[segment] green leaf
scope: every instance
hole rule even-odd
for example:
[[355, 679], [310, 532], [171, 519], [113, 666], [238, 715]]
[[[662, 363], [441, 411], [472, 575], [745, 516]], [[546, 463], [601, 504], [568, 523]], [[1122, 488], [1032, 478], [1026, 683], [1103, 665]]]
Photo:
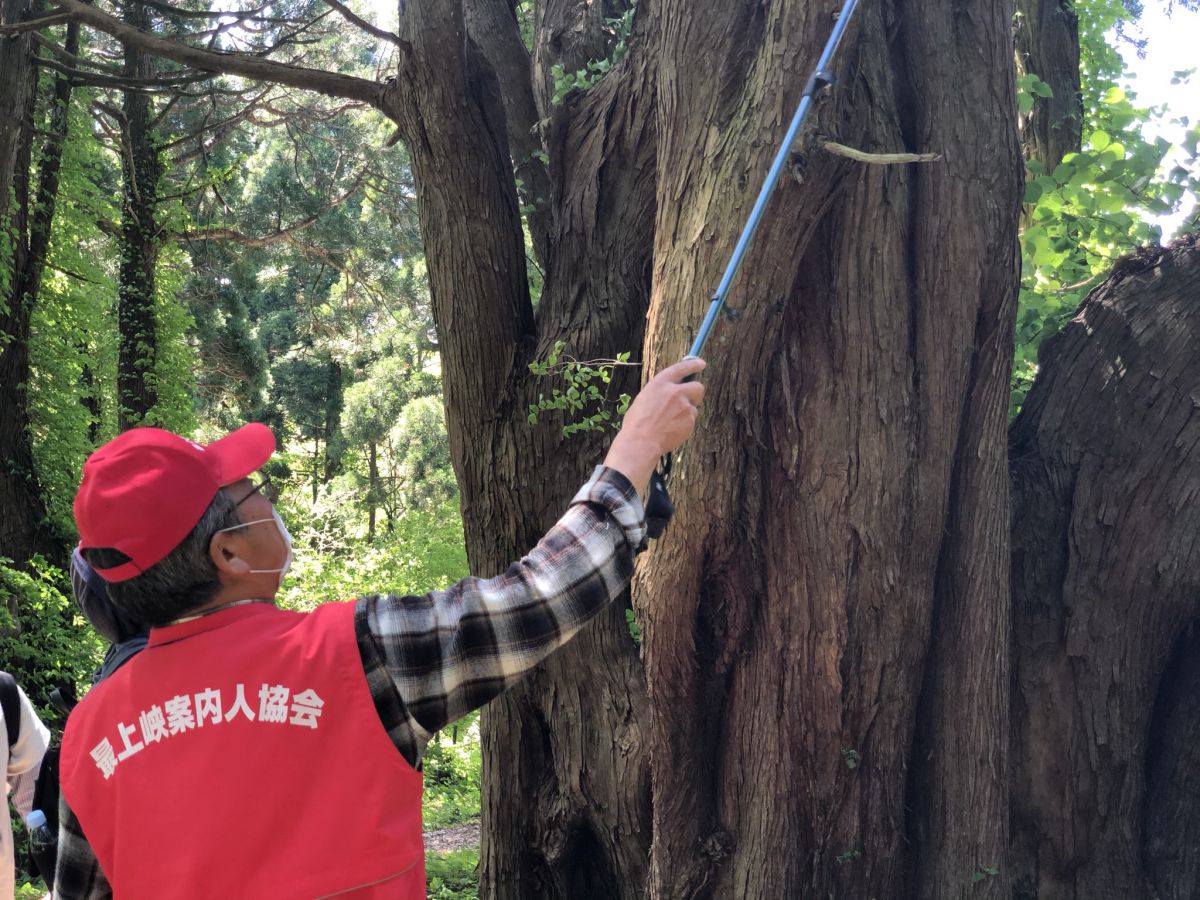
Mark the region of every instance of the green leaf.
[[1101, 98], [1102, 102], [1107, 105], [1115, 105], [1125, 100], [1127, 96], [1125, 92], [1122, 88], [1114, 86], [1108, 89]]
[[1096, 130], [1089, 135], [1088, 142], [1095, 151], [1102, 151], [1112, 143], [1112, 138], [1108, 133], [1102, 130]]

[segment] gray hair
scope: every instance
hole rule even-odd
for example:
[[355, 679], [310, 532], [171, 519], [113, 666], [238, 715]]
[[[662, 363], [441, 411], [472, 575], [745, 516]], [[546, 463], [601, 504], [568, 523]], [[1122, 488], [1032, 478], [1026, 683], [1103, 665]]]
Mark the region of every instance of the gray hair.
[[[209, 548], [213, 537], [219, 531], [239, 525], [236, 507], [224, 491], [220, 489], [199, 521], [181, 543], [160, 561], [133, 578], [107, 584], [110, 600], [118, 610], [133, 619], [154, 626], [164, 625], [211, 601], [221, 588], [218, 571], [209, 554]], [[130, 559], [118, 550], [107, 548], [87, 548], [82, 551], [86, 561], [94, 568], [106, 568], [126, 562]]]

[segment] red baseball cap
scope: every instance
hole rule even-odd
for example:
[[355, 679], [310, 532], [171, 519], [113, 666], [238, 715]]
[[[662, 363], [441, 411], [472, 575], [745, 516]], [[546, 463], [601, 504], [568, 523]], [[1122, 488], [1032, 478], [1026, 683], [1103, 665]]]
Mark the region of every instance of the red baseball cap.
[[109, 583], [131, 579], [160, 561], [183, 541], [200, 520], [219, 490], [242, 479], [261, 467], [275, 451], [275, 435], [264, 425], [252, 422], [205, 446], [164, 430], [146, 427], [130, 429], [94, 451], [84, 464], [82, 480], [74, 502], [74, 513], [81, 540], [80, 548], [115, 548], [130, 558], [130, 562], [95, 571]]

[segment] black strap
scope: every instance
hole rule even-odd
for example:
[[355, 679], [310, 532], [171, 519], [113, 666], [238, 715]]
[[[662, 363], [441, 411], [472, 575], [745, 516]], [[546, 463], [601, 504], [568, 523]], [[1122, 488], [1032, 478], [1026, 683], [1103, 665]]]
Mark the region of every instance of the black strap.
[[[43, 757], [35, 785], [32, 805], [32, 809], [41, 809], [45, 815], [52, 834], [57, 834], [59, 825], [60, 767], [61, 742], [56, 741], [49, 746]], [[46, 878], [48, 886], [51, 878]], [[44, 878], [46, 873], [42, 872]]]
[[15, 680], [8, 672], [0, 672], [0, 708], [2, 708], [8, 734], [8, 747], [12, 747], [19, 741], [21, 724], [21, 707], [19, 691]]
[[661, 536], [674, 513], [674, 505], [667, 490], [666, 479], [670, 473], [672, 462], [670, 452], [662, 458], [660, 468], [652, 473], [645, 509], [648, 537], [655, 540]]

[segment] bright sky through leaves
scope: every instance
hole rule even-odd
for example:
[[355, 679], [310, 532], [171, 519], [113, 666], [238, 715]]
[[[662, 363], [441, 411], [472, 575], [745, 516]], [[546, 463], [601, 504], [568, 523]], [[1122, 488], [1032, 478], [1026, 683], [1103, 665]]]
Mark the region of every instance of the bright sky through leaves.
[[[1184, 163], [1184, 155], [1179, 146], [1187, 126], [1176, 121], [1184, 117], [1191, 126], [1200, 120], [1200, 23], [1200, 11], [1189, 11], [1176, 4], [1171, 16], [1166, 16], [1166, 3], [1147, 3], [1138, 28], [1147, 41], [1145, 57], [1140, 60], [1133, 46], [1115, 41], [1128, 67], [1130, 77], [1125, 83], [1127, 88], [1136, 94], [1139, 107], [1167, 105], [1168, 115], [1160, 124], [1147, 126], [1148, 137], [1162, 136], [1176, 146], [1164, 162], [1166, 168]], [[1196, 204], [1198, 198], [1186, 194], [1177, 213], [1156, 219], [1162, 229], [1164, 243], [1170, 239]], [[1196, 68], [1190, 79], [1171, 85], [1178, 71]]]

